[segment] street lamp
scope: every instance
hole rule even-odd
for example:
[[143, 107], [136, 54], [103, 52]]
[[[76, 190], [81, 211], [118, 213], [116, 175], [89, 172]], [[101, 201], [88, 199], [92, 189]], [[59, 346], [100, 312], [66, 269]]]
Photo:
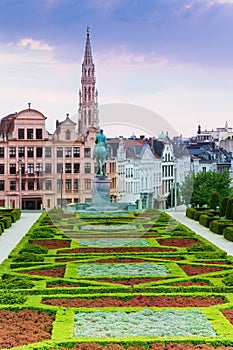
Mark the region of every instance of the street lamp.
[[60, 192], [61, 190], [60, 194], [61, 206], [61, 210], [63, 210], [63, 203], [62, 205], [63, 199], [63, 170], [61, 170], [60, 173], [60, 179], [61, 181]]
[[21, 212], [22, 209], [22, 160], [21, 157], [18, 161], [19, 178], [19, 208]]

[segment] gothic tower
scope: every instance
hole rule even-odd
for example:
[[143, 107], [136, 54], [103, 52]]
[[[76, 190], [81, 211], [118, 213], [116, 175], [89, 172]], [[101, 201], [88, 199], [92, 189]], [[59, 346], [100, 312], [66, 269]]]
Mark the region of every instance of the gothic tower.
[[91, 28], [87, 27], [87, 33], [84, 57], [82, 65], [81, 88], [79, 91], [79, 107], [78, 128], [78, 132], [82, 134], [86, 134], [89, 128], [92, 127], [99, 129], [98, 104], [98, 93], [95, 87], [96, 80], [95, 77], [95, 66], [93, 62], [92, 55], [90, 39], [90, 29]]

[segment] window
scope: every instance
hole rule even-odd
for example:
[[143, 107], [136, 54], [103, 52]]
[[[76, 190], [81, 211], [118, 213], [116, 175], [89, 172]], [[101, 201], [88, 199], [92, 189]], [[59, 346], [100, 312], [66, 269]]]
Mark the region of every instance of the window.
[[25, 175], [25, 164], [22, 164], [21, 162], [21, 174], [24, 175]]
[[27, 129], [27, 139], [33, 139], [33, 130], [34, 129], [31, 128]]
[[45, 173], [48, 174], [52, 173], [52, 164], [50, 163], [46, 163], [45, 166]]
[[37, 163], [36, 166], [36, 170], [37, 174], [41, 174], [43, 171], [43, 164], [41, 163]]
[[91, 157], [91, 148], [84, 148], [84, 157]]
[[46, 190], [52, 190], [52, 181], [50, 180], [46, 180], [45, 185]]
[[62, 180], [61, 179], [57, 179], [57, 190], [62, 190]]
[[70, 179], [66, 179], [65, 182], [65, 189], [67, 190], [71, 190], [72, 188], [72, 180]]
[[36, 157], [42, 157], [43, 152], [43, 148], [41, 147], [36, 147]]
[[57, 157], [63, 157], [63, 147], [57, 147]]
[[66, 130], [66, 137], [65, 135], [66, 140], [71, 140], [71, 134], [70, 130]]
[[66, 163], [65, 166], [65, 173], [71, 173], [71, 163]]
[[24, 139], [25, 138], [24, 133], [24, 129], [20, 128], [18, 130], [18, 139]]
[[34, 190], [34, 181], [33, 180], [29, 180], [28, 183], [28, 190]]
[[5, 189], [5, 181], [4, 180], [0, 180], [0, 191], [4, 191]]
[[80, 157], [80, 147], [74, 147], [73, 150], [73, 156], [74, 158], [79, 157]]
[[43, 190], [43, 179], [42, 181], [41, 179], [37, 181], [37, 190]]
[[85, 174], [90, 173], [91, 173], [91, 163], [85, 163], [84, 166], [84, 173], [87, 173]]
[[74, 190], [78, 190], [80, 187], [79, 188], [80, 183], [79, 179], [74, 179]]
[[0, 174], [4, 174], [4, 164], [0, 164]]
[[24, 158], [25, 156], [25, 148], [23, 147], [18, 147], [18, 157], [20, 158]]
[[63, 164], [61, 163], [57, 163], [57, 173], [60, 174], [63, 172]]
[[34, 151], [33, 147], [28, 147], [27, 150], [27, 157], [32, 158], [30, 157], [34, 157]]
[[34, 174], [34, 164], [28, 163], [27, 166], [27, 170], [28, 174]]
[[47, 208], [50, 208], [50, 199], [47, 199]]
[[13, 180], [11, 181], [10, 182], [10, 190], [12, 191], [16, 190], [16, 182], [17, 181]]
[[202, 171], [205, 172], [206, 172], [206, 167], [202, 167]]
[[46, 158], [51, 157], [51, 152], [52, 154], [51, 150], [52, 152], [51, 147], [45, 147], [45, 156]]
[[74, 173], [80, 173], [80, 163], [74, 163]]
[[10, 164], [10, 174], [16, 174], [16, 164]]
[[65, 156], [66, 158], [70, 158], [71, 156], [71, 147], [65, 147]]
[[36, 139], [42, 139], [42, 129], [36, 129]]
[[91, 189], [91, 179], [84, 179], [84, 189], [86, 190]]
[[9, 147], [9, 157], [11, 158], [15, 158], [16, 156], [16, 148], [14, 147]]
[[4, 147], [0, 147], [0, 158], [4, 158]]
[[21, 183], [21, 190], [25, 190], [25, 180], [22, 180]]

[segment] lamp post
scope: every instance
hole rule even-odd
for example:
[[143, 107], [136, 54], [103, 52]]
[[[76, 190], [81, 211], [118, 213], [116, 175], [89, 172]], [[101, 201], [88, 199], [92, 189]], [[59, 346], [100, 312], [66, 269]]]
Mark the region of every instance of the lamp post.
[[18, 161], [19, 179], [19, 208], [21, 212], [22, 209], [22, 160], [21, 157]]
[[63, 199], [63, 170], [61, 170], [60, 173], [61, 187], [60, 197], [61, 203], [61, 210], [63, 210], [63, 203], [62, 205]]

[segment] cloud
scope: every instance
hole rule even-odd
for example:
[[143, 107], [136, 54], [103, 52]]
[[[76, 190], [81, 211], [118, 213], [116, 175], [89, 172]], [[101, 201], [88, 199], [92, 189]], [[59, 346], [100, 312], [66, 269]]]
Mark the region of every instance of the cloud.
[[49, 45], [43, 41], [38, 40], [34, 40], [31, 38], [23, 38], [19, 40], [17, 44], [19, 47], [23, 47], [31, 50], [46, 51], [51, 51], [55, 48], [54, 47]]

